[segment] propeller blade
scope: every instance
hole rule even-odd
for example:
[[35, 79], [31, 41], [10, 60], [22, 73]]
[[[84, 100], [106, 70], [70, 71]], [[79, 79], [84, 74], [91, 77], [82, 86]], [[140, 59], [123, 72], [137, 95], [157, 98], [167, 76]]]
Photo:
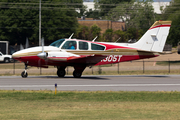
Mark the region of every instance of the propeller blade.
[[21, 43], [20, 45], [20, 50], [23, 50], [24, 48]]
[[42, 51], [44, 54], [44, 39], [43, 37], [41, 41], [42, 43]]
[[42, 52], [37, 55], [39, 58], [46, 60], [48, 55], [48, 53], [46, 52], [44, 52], [44, 38], [41, 39], [42, 48]]
[[25, 48], [28, 48], [29, 46], [29, 42], [27, 37], [26, 39], [26, 43]]

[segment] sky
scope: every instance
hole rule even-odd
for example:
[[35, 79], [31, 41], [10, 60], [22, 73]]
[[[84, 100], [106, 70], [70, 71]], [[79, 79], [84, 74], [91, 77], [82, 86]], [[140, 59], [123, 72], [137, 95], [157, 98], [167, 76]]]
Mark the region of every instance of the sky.
[[[152, 0], [155, 2], [170, 2], [172, 0]], [[93, 2], [95, 0], [82, 0], [88, 2]]]

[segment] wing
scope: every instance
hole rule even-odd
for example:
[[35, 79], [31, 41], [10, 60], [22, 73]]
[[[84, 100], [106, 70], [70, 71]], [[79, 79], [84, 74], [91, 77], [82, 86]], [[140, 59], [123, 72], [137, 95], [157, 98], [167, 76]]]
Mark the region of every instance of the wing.
[[96, 64], [108, 56], [100, 55], [96, 55], [92, 54], [94, 55], [83, 56], [77, 57], [70, 57], [66, 60], [69, 62], [77, 63], [92, 64]]
[[96, 64], [108, 56], [104, 55], [98, 55], [94, 54], [90, 55], [78, 55], [66, 52], [67, 53], [53, 52], [49, 52], [48, 54], [48, 58], [47, 56], [48, 61], [51, 61], [51, 63], [61, 63], [59, 62], [64, 63], [70, 63], [77, 64], [75, 63], [80, 64], [92, 65]]

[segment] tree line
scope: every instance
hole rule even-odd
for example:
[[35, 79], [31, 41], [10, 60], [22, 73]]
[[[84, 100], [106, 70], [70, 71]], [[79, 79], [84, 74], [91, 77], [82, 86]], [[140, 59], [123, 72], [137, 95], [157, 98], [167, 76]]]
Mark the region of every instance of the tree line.
[[[63, 38], [67, 38], [73, 33], [75, 33], [74, 37], [80, 39], [91, 40], [98, 36], [97, 41], [107, 41], [114, 42], [119, 39], [118, 43], [119, 42], [127, 42], [131, 39], [132, 40], [138, 40], [149, 28], [155, 21], [160, 20], [172, 20], [172, 25], [168, 38], [167, 43], [171, 44], [175, 47], [179, 41], [180, 27], [179, 28], [180, 20], [179, 22], [180, 14], [180, 6], [180, 0], [174, 0], [170, 2], [170, 5], [165, 8], [161, 7], [162, 14], [155, 13], [152, 4], [153, 0], [94, 0], [95, 4], [95, 10], [86, 11], [86, 6], [83, 5], [83, 0], [42, 0], [42, 9], [41, 13], [42, 23], [42, 38], [43, 36], [47, 44], [48, 44], [58, 39]], [[16, 44], [25, 44], [26, 38], [30, 39], [29, 40], [30, 44], [38, 44], [39, 26], [39, 0], [30, 0], [26, 1], [22, 0], [1, 0], [0, 5], [0, 40], [9, 41], [11, 45]], [[104, 20], [121, 21], [126, 23], [126, 29], [123, 31], [118, 30], [114, 31], [111, 29], [106, 29], [105, 33], [101, 33], [101, 29], [96, 24], [90, 27], [84, 26], [78, 24], [77, 18], [82, 16], [86, 16], [87, 18], [91, 18]]]

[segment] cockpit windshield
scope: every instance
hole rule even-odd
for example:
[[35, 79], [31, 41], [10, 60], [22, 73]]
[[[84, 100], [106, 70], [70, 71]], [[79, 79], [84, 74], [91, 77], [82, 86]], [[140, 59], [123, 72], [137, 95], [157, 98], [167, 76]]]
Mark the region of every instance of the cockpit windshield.
[[59, 40], [58, 40], [50, 44], [49, 46], [53, 46], [59, 48], [61, 44], [65, 41], [65, 39], [61, 39]]

